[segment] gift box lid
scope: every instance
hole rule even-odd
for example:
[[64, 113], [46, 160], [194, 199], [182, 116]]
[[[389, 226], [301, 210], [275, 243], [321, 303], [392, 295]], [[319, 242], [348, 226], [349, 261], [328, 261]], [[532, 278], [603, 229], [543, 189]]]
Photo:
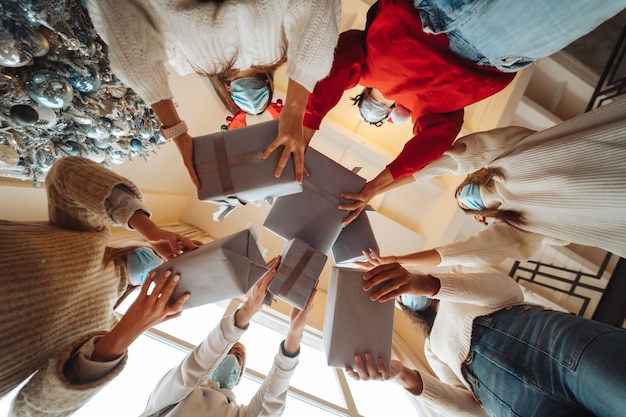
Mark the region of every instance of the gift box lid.
[[380, 251], [375, 234], [369, 219], [369, 213], [374, 210], [370, 206], [361, 212], [357, 218], [342, 230], [332, 247], [332, 253], [334, 261], [342, 266], [348, 266], [357, 261], [368, 261], [361, 251], [367, 251], [372, 248], [378, 252]]
[[170, 300], [176, 300], [181, 294], [189, 293], [190, 297], [182, 308], [189, 308], [244, 295], [265, 273], [268, 269], [251, 230], [246, 229], [201, 246], [195, 250], [187, 252], [164, 263], [154, 270], [160, 271], [167, 270], [180, 274], [180, 280]]
[[266, 198], [295, 193], [302, 191], [302, 185], [295, 182], [294, 160], [290, 158], [281, 176], [277, 178], [274, 173], [282, 152], [275, 151], [266, 159], [261, 158], [263, 151], [274, 141], [278, 133], [278, 119], [265, 122], [227, 131], [221, 131], [193, 138], [193, 152], [194, 166], [200, 182], [198, 193], [198, 199], [219, 204], [227, 204], [234, 199], [249, 201], [260, 201]]
[[347, 211], [338, 209], [337, 205], [353, 202], [342, 197], [340, 193], [359, 193], [365, 185], [366, 180], [312, 148], [309, 147], [305, 154], [305, 164], [310, 172], [310, 176], [305, 176], [303, 182], [303, 192], [276, 198], [264, 222], [264, 227], [287, 240], [298, 238], [325, 254], [329, 252], [342, 229], [342, 220], [348, 215]]
[[276, 296], [296, 308], [303, 309], [316, 286], [322, 271], [327, 261], [327, 255], [313, 248], [300, 239], [295, 238], [286, 243], [281, 253], [281, 262], [273, 279], [268, 288], [268, 292]]
[[394, 302], [381, 303], [370, 300], [369, 295], [375, 288], [367, 292], [362, 290], [363, 276], [364, 271], [348, 268], [332, 267], [330, 277], [324, 322], [323, 337], [328, 366], [343, 368], [354, 366], [354, 358], [356, 354], [370, 353], [375, 358], [381, 357], [388, 363], [390, 362], [393, 330]]

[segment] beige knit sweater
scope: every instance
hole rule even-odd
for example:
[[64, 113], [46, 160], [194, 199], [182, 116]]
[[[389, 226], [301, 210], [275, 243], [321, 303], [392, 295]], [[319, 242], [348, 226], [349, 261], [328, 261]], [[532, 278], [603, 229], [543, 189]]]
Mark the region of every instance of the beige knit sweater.
[[126, 275], [121, 261], [105, 261], [110, 250], [106, 245], [109, 231], [106, 223], [112, 223], [105, 210], [104, 202], [115, 185], [123, 184], [140, 199], [140, 192], [130, 181], [91, 161], [76, 157], [67, 157], [58, 161], [48, 173], [46, 181], [50, 222], [18, 222], [0, 221], [0, 319], [0, 395], [6, 394], [34, 372], [39, 371], [21, 390], [16, 399], [15, 416], [67, 416], [79, 407], [105, 383], [116, 376], [124, 364], [104, 379], [92, 384], [75, 385], [63, 374], [63, 367], [73, 350], [95, 334], [108, 331], [116, 321], [112, 307], [126, 288]]

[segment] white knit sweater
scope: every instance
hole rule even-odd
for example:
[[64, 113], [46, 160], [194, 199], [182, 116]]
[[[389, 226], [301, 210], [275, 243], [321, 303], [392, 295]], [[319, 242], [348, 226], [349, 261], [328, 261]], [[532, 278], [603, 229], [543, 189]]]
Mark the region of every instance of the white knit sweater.
[[109, 47], [109, 56], [114, 73], [150, 104], [172, 97], [168, 84], [168, 76], [165, 63], [169, 63], [181, 76], [195, 72], [217, 73], [234, 59], [234, 68], [243, 70], [255, 65], [268, 65], [276, 62], [287, 52], [287, 76], [312, 91], [317, 81], [325, 77], [330, 69], [338, 36], [338, 26], [341, 13], [341, 0], [258, 0], [215, 2], [201, 2], [194, 0], [91, 0], [87, 6], [94, 26]]
[[461, 365], [467, 357], [470, 347], [474, 318], [490, 314], [501, 309], [507, 305], [517, 304], [523, 302], [523, 294], [518, 284], [508, 276], [494, 269], [485, 269], [480, 272], [445, 274], [431, 274], [440, 280], [441, 288], [433, 298], [440, 300], [436, 317], [429, 337], [424, 347], [427, 360], [437, 378], [420, 369], [420, 373], [423, 383], [423, 391], [418, 397], [426, 406], [445, 416], [482, 416], [486, 415], [474, 397], [470, 387], [461, 372]]
[[434, 176], [452, 172], [457, 175], [471, 173], [485, 166], [501, 168], [506, 179], [496, 178], [493, 192], [481, 186], [481, 195], [486, 207], [520, 211], [527, 223], [516, 228], [501, 222], [496, 222], [482, 231], [466, 240], [435, 248], [442, 256], [441, 266], [454, 264], [469, 265], [499, 264], [504, 258], [529, 259], [545, 245], [564, 245], [572, 242], [601, 248], [626, 258], [626, 138], [626, 99], [616, 103], [603, 107], [538, 133], [519, 127], [508, 127], [469, 135], [460, 139], [438, 160], [414, 175], [417, 181], [424, 181]]

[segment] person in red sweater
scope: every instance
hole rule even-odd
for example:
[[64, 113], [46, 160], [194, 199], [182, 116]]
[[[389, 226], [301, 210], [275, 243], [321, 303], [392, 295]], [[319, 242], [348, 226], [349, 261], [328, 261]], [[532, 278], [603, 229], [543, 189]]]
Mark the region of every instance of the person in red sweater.
[[[365, 90], [381, 103], [394, 104], [409, 109], [414, 124], [413, 135], [402, 151], [378, 176], [368, 182], [360, 194], [344, 194], [346, 198], [355, 200], [354, 204], [339, 206], [352, 212], [343, 222], [347, 224], [356, 218], [371, 198], [393, 186], [401, 185], [400, 179], [411, 175], [443, 154], [455, 139], [463, 123], [463, 108], [499, 92], [513, 80], [515, 74], [502, 72], [492, 67], [478, 65], [451, 52], [448, 47], [449, 43], [446, 34], [428, 34], [423, 31], [419, 13], [408, 0], [380, 0], [369, 9], [365, 30], [349, 30], [340, 35], [331, 72], [326, 78], [318, 82], [308, 101], [303, 121], [304, 129], [304, 143], [279, 144], [274, 142], [265, 151], [265, 157], [279, 146], [284, 144], [283, 156], [304, 151], [325, 115], [337, 104], [345, 90], [361, 85], [374, 88]], [[284, 166], [279, 164], [275, 175], [280, 175]], [[301, 175], [305, 167], [299, 165], [295, 171]]]

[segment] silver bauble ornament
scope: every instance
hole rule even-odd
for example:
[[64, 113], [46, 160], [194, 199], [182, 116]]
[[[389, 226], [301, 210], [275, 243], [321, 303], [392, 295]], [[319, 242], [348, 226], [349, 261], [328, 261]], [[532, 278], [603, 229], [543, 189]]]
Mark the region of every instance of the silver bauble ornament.
[[31, 98], [40, 105], [52, 108], [66, 108], [72, 103], [73, 97], [73, 90], [68, 80], [62, 76], [52, 71], [46, 70], [40, 70], [31, 74], [26, 84], [26, 90]]

